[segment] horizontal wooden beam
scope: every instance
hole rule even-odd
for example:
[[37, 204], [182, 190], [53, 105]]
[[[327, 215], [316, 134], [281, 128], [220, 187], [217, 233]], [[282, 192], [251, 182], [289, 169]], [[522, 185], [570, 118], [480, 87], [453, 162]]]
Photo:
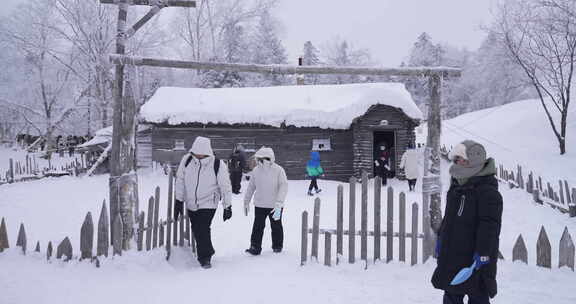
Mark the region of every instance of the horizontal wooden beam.
[[[337, 230], [335, 229], [319, 229], [319, 234], [324, 234], [327, 232], [331, 234], [337, 234]], [[368, 236], [374, 236], [376, 232], [372, 231], [367, 231]], [[362, 230], [358, 230], [354, 232], [354, 235], [362, 235]], [[415, 236], [418, 238], [424, 238], [424, 234], [423, 233], [419, 233]], [[406, 238], [410, 238], [412, 237], [412, 233], [408, 232], [406, 233], [405, 234]], [[350, 235], [350, 234], [349, 230], [343, 230], [343, 235]], [[400, 237], [400, 235], [398, 232], [394, 232], [392, 237]], [[388, 232], [384, 231], [379, 234], [382, 236], [387, 236], [387, 233]], [[313, 229], [309, 228], [307, 233], [313, 233]]]
[[360, 75], [389, 76], [427, 76], [433, 74], [439, 74], [450, 77], [459, 77], [461, 74], [461, 69], [448, 67], [425, 67], [391, 68], [359, 67], [323, 66], [307, 66], [273, 65], [241, 64], [210, 62], [188, 61], [153, 58], [147, 58], [114, 54], [110, 56], [111, 62], [115, 64], [158, 67], [176, 68], [198, 70], [231, 70], [241, 72], [266, 73], [279, 74], [337, 74]]
[[178, 0], [100, 0], [100, 3], [105, 4], [121, 4], [123, 3], [131, 5], [159, 6], [162, 7], [196, 7], [196, 1]]

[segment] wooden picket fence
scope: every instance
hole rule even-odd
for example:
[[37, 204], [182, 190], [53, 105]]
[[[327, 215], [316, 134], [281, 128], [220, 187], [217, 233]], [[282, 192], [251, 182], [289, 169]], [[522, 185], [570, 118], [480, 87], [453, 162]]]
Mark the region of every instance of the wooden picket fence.
[[[321, 200], [316, 198], [314, 206], [312, 228], [308, 228], [308, 211], [302, 212], [301, 246], [301, 266], [307, 264], [309, 256], [312, 261], [319, 262], [319, 243], [320, 235], [324, 235], [324, 266], [332, 266], [333, 261], [332, 236], [336, 236], [336, 264], [342, 263], [344, 240], [344, 236], [348, 236], [348, 263], [352, 264], [356, 263], [356, 235], [360, 236], [360, 258], [366, 270], [370, 264], [368, 260], [368, 237], [373, 237], [373, 264], [381, 260], [382, 238], [385, 237], [386, 264], [394, 260], [394, 238], [398, 238], [398, 261], [406, 263], [406, 243], [410, 242], [410, 265], [413, 266], [419, 263], [418, 254], [419, 244], [421, 239], [422, 257], [423, 264], [431, 257], [432, 249], [425, 247], [435, 243], [426, 240], [426, 233], [419, 233], [419, 207], [417, 203], [412, 203], [412, 213], [411, 232], [406, 231], [406, 196], [402, 191], [399, 195], [398, 205], [394, 200], [394, 191], [393, 187], [387, 187], [387, 194], [386, 231], [381, 231], [381, 191], [382, 187], [374, 186], [374, 192], [373, 231], [368, 231], [368, 178], [365, 172], [362, 177], [361, 214], [361, 221], [360, 230], [356, 231], [356, 179], [352, 177], [349, 183], [349, 213], [348, 230], [344, 230], [344, 209], [343, 186], [339, 185], [337, 191], [337, 206], [336, 229], [320, 229]], [[574, 271], [575, 249], [573, 240], [566, 226], [559, 243], [559, 262], [558, 267], [568, 267]], [[536, 246], [536, 266], [551, 268], [552, 247], [545, 230], [542, 226]], [[521, 234], [519, 235], [513, 247], [512, 260], [528, 263], [528, 250]], [[393, 211], [396, 204], [399, 209], [399, 230], [394, 232], [394, 224]], [[429, 211], [424, 206], [422, 223], [423, 229], [430, 226], [429, 220], [425, 218]], [[374, 185], [380, 185], [381, 181], [377, 176], [374, 180]], [[311, 249], [309, 254], [308, 247], [309, 243], [308, 237], [311, 233]], [[503, 254], [499, 251], [499, 258], [504, 259]]]
[[79, 161], [77, 157], [65, 164], [58, 167], [53, 165], [49, 161], [48, 166], [40, 167], [36, 161], [36, 156], [26, 155], [24, 162], [15, 161], [10, 157], [9, 162], [8, 170], [2, 174], [0, 172], [0, 185], [10, 183], [14, 183], [40, 179], [46, 177], [54, 177], [68, 175], [72, 175], [76, 176], [86, 171], [87, 167], [83, 157], [81, 157]]
[[[173, 192], [173, 175], [169, 173], [168, 203], [166, 213], [167, 220], [160, 219], [160, 188], [156, 186], [154, 195], [148, 199], [148, 214], [143, 211], [138, 214], [135, 221], [137, 226], [134, 230], [137, 251], [149, 251], [156, 248], [164, 247], [166, 251], [166, 260], [170, 258], [172, 246], [189, 247], [194, 255], [196, 251], [195, 241], [191, 231], [190, 223], [186, 212], [177, 219], [173, 218], [172, 210]], [[123, 231], [122, 218], [117, 214], [113, 217], [109, 212], [105, 202], [103, 202], [97, 226], [96, 237], [96, 253], [93, 252], [95, 239], [94, 232], [94, 225], [91, 213], [88, 212], [80, 229], [80, 253], [79, 260], [88, 260], [95, 263], [96, 267], [100, 267], [100, 259], [109, 257], [110, 245], [112, 246], [112, 256], [117, 255], [121, 256], [123, 251], [129, 249], [127, 244], [123, 244]], [[75, 256], [69, 237], [65, 237], [58, 245], [56, 251], [56, 258], [71, 261]], [[9, 247], [7, 228], [3, 217], [0, 226], [0, 252]], [[27, 238], [23, 222], [19, 229], [16, 246], [21, 248], [25, 255], [27, 250]], [[47, 246], [46, 255], [48, 261], [53, 257], [53, 245], [50, 241]], [[36, 253], [41, 251], [39, 241], [35, 248]]]
[[[387, 205], [386, 231], [382, 231], [381, 222], [382, 207], [381, 198], [381, 187], [374, 186], [374, 203], [373, 222], [374, 226], [372, 231], [368, 231], [368, 176], [365, 171], [362, 176], [361, 191], [361, 204], [360, 208], [361, 216], [360, 230], [356, 230], [356, 187], [357, 181], [355, 177], [351, 177], [349, 183], [349, 213], [348, 230], [344, 230], [344, 209], [343, 186], [339, 185], [337, 189], [337, 206], [336, 229], [320, 229], [320, 199], [316, 198], [314, 206], [312, 228], [308, 229], [308, 211], [303, 211], [302, 216], [301, 245], [301, 265], [306, 265], [308, 258], [308, 233], [312, 236], [310, 254], [311, 260], [318, 261], [319, 236], [323, 233], [325, 242], [324, 251], [324, 265], [331, 266], [332, 262], [332, 235], [336, 236], [336, 264], [340, 264], [343, 256], [344, 236], [348, 236], [348, 263], [354, 264], [356, 260], [356, 235], [360, 236], [360, 258], [368, 268], [368, 236], [373, 237], [373, 262], [381, 260], [381, 242], [384, 237], [386, 244], [386, 262], [392, 261], [394, 257], [394, 238], [399, 238], [398, 261], [406, 262], [406, 242], [409, 241], [411, 245], [410, 260], [411, 265], [418, 264], [418, 247], [422, 246], [422, 259], [424, 263], [430, 256], [433, 251], [430, 245], [435, 243], [426, 240], [426, 233], [419, 233], [419, 207], [416, 202], [411, 205], [412, 213], [411, 232], [406, 231], [406, 195], [402, 191], [399, 195], [399, 230], [395, 233], [394, 226], [393, 210], [395, 205], [394, 198], [394, 190], [391, 186], [387, 188]], [[429, 227], [428, 211], [424, 209], [422, 221], [423, 230]], [[375, 185], [381, 185], [381, 179], [377, 177], [373, 180]], [[422, 245], [419, 245], [419, 239], [422, 239]]]
[[[516, 188], [524, 190], [532, 196], [534, 202], [539, 204], [548, 206], [561, 212], [567, 214], [571, 217], [576, 217], [576, 188], [570, 186], [567, 180], [560, 179], [557, 183], [544, 182], [541, 176], [536, 177], [535, 173], [531, 172], [525, 177], [523, 167], [519, 165], [513, 170], [505, 168], [501, 163], [497, 171], [497, 177], [499, 181], [507, 184], [511, 189]], [[445, 160], [450, 161], [448, 157], [449, 151], [444, 145], [441, 149], [441, 155]], [[557, 189], [554, 185], [558, 185]]]

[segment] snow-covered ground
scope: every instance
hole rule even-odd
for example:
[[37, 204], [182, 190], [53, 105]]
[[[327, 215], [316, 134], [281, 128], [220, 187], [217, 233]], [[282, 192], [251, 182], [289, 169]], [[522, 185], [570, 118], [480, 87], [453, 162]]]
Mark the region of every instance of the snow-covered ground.
[[[25, 222], [30, 248], [39, 240], [44, 253], [36, 256], [31, 252], [27, 258], [12, 250], [0, 255], [0, 303], [51, 303], [57, 300], [62, 303], [98, 303], [112, 299], [128, 299], [132, 302], [157, 303], [175, 300], [182, 301], [209, 301], [213, 303], [264, 303], [273, 300], [279, 303], [317, 302], [324, 303], [426, 303], [441, 302], [441, 292], [432, 288], [429, 281], [434, 266], [433, 262], [413, 267], [396, 262], [390, 264], [380, 263], [364, 270], [362, 263], [328, 268], [313, 262], [304, 267], [299, 267], [301, 211], [306, 210], [311, 213], [314, 199], [306, 195], [307, 181], [290, 181], [284, 222], [285, 236], [285, 250], [280, 254], [273, 254], [269, 248], [271, 244], [268, 229], [265, 235], [262, 256], [249, 258], [243, 251], [248, 246], [253, 217], [244, 217], [242, 210], [242, 196], [234, 196], [233, 204], [234, 218], [223, 224], [221, 210], [217, 213], [213, 225], [213, 241], [217, 252], [213, 259], [214, 268], [207, 271], [200, 268], [189, 252], [178, 249], [169, 263], [165, 261], [163, 248], [144, 254], [132, 252], [103, 261], [100, 270], [86, 262], [45, 262], [44, 252], [48, 241], [58, 242], [66, 236], [70, 237], [77, 255], [79, 247], [79, 230], [86, 212], [90, 211], [96, 219], [103, 199], [107, 197], [107, 175], [84, 178], [64, 177], [1, 186], [0, 216], [6, 216], [11, 246], [15, 244], [18, 224]], [[505, 200], [504, 219], [500, 248], [506, 259], [499, 268], [500, 292], [494, 303], [574, 303], [576, 296], [569, 292], [576, 278], [576, 273], [566, 269], [545, 270], [534, 266], [535, 244], [540, 225], [545, 225], [553, 246], [553, 265], [557, 265], [558, 242], [565, 225], [573, 234], [576, 229], [576, 221], [549, 208], [533, 205], [526, 194], [519, 190], [508, 190], [502, 187]], [[320, 181], [322, 205], [321, 228], [335, 228], [337, 182]], [[165, 210], [167, 179], [161, 172], [145, 171], [139, 175], [141, 201], [145, 203], [156, 185], [161, 186], [162, 210]], [[521, 231], [524, 237], [529, 251], [530, 265], [510, 263], [512, 243]], [[392, 183], [396, 191], [407, 191], [406, 183], [394, 180]], [[407, 203], [419, 201], [420, 192], [407, 194]], [[394, 213], [397, 220], [399, 206], [396, 202]], [[348, 186], [344, 185], [344, 197], [348, 198]], [[319, 256], [323, 256], [322, 236]], [[34, 291], [24, 292], [34, 285]], [[384, 208], [382, 218], [387, 218]], [[370, 184], [369, 194], [374, 192]], [[369, 216], [369, 227], [373, 225]]]

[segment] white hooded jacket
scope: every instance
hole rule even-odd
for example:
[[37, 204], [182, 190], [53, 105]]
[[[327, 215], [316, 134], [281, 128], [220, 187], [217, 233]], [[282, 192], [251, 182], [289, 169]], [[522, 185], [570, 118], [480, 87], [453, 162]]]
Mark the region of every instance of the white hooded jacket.
[[[189, 154], [184, 155], [180, 163], [176, 174], [175, 189], [175, 198], [186, 203], [187, 209], [194, 211], [201, 209], [216, 209], [219, 201], [221, 200], [224, 208], [231, 206], [231, 199], [232, 195], [228, 169], [225, 163], [221, 161], [217, 176], [214, 171], [214, 157], [209, 139], [204, 137], [199, 136], [195, 140], [189, 152], [199, 155], [209, 155], [207, 158], [199, 159]], [[191, 158], [189, 164], [185, 165], [189, 158]]]
[[269, 157], [271, 161], [267, 163], [263, 163], [257, 162], [257, 166], [252, 170], [250, 181], [244, 199], [245, 206], [248, 206], [254, 194], [254, 206], [262, 208], [267, 208], [284, 207], [284, 203], [287, 193], [288, 187], [288, 183], [285, 171], [282, 167], [275, 163], [275, 158], [273, 150], [267, 147], [263, 147], [255, 153], [255, 158]]
[[406, 179], [417, 179], [419, 175], [419, 160], [421, 153], [414, 149], [408, 149], [402, 156], [400, 164], [400, 168], [404, 168]]

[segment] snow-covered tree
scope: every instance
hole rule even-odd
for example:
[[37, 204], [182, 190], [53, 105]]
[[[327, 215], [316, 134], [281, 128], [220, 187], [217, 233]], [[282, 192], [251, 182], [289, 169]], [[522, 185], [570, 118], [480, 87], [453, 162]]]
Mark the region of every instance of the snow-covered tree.
[[[303, 48], [302, 63], [305, 66], [311, 66], [320, 65], [321, 63], [319, 56], [319, 50], [313, 45], [311, 41], [306, 41]], [[304, 74], [304, 80], [305, 84], [318, 84], [319, 82], [320, 75]]]
[[[366, 49], [356, 48], [347, 41], [336, 37], [326, 43], [323, 49], [324, 60], [327, 65], [336, 66], [367, 66], [372, 64], [373, 62], [370, 52]], [[363, 81], [366, 79], [358, 75], [330, 75], [323, 78], [328, 82], [337, 84], [354, 83]]]
[[[265, 12], [260, 16], [258, 24], [254, 30], [253, 37], [251, 41], [252, 51], [252, 62], [258, 64], [285, 64], [287, 61], [286, 51], [277, 35], [278, 32], [276, 22], [272, 17], [269, 12]], [[284, 75], [272, 74], [261, 74], [256, 77], [257, 81], [256, 85], [263, 86], [273, 86], [285, 84], [289, 81], [287, 79]]]

